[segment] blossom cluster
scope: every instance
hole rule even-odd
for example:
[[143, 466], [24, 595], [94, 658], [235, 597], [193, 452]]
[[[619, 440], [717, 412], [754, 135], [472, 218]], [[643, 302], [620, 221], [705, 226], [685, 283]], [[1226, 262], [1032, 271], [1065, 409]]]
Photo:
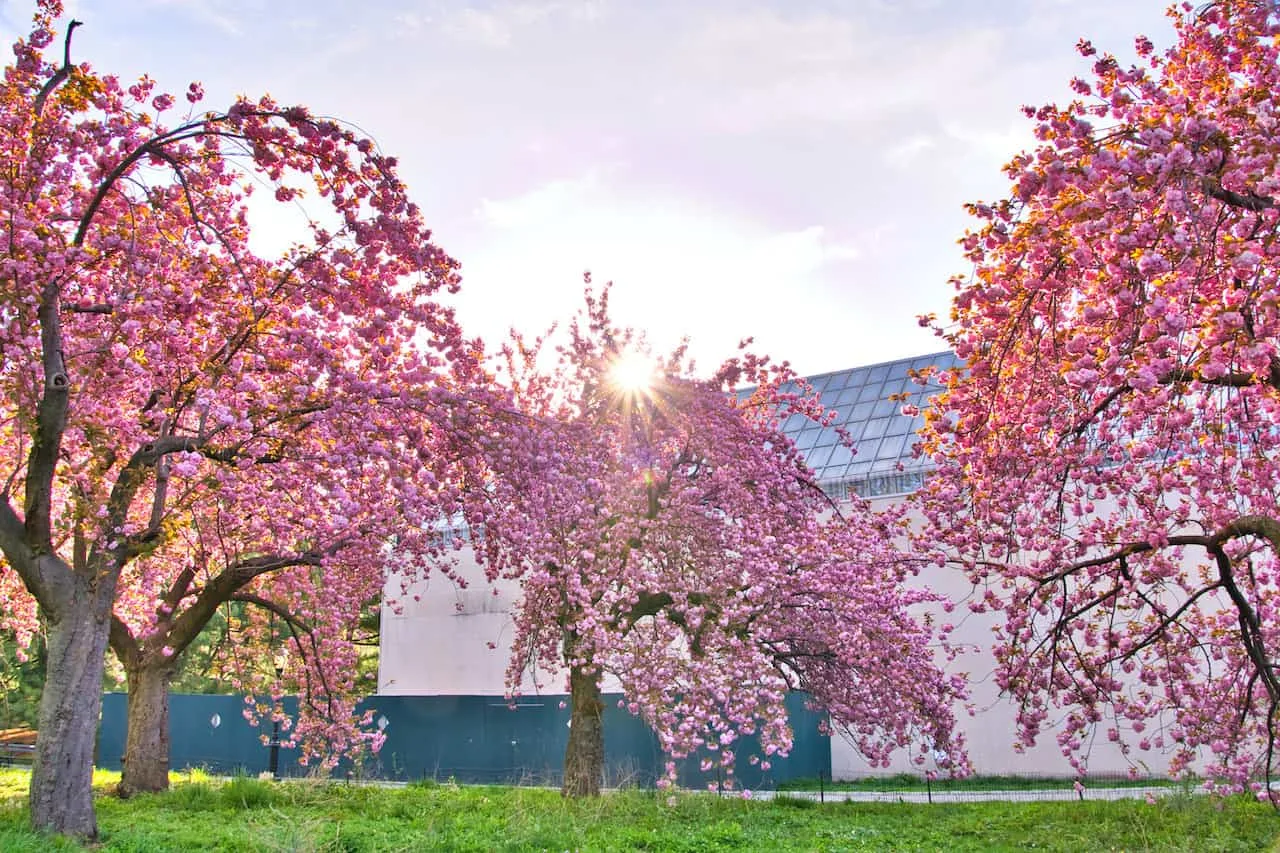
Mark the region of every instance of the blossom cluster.
[[[261, 695], [300, 691], [304, 715], [293, 731], [308, 750], [327, 757], [368, 740], [356, 732], [353, 629], [371, 600], [381, 594], [386, 545], [394, 538], [403, 565], [417, 572], [450, 563], [450, 556], [421, 524], [456, 511], [465, 480], [470, 410], [481, 404], [486, 383], [470, 344], [439, 299], [458, 286], [457, 263], [437, 247], [388, 156], [346, 125], [267, 98], [240, 98], [222, 111], [202, 108], [203, 89], [193, 83], [181, 105], [146, 76], [132, 83], [44, 57], [61, 4], [42, 0], [32, 36], [19, 42], [0, 91], [0, 215], [7, 247], [0, 261], [0, 479], [5, 483], [0, 588], [6, 599], [3, 628], [32, 631], [35, 599], [54, 624], [87, 617], [91, 594], [107, 596], [111, 645], [129, 674], [153, 669], [172, 676], [183, 652], [218, 610], [233, 601], [249, 606], [217, 665], [233, 687]], [[248, 205], [265, 188], [271, 204], [299, 205], [307, 213], [293, 244], [274, 253], [250, 241]], [[278, 681], [270, 657], [286, 647], [291, 653]]]
[[634, 333], [610, 325], [607, 296], [587, 291], [587, 309], [573, 324], [554, 370], [539, 371], [536, 348], [517, 340], [509, 349], [505, 378], [514, 389], [519, 414], [486, 441], [494, 475], [485, 498], [486, 528], [476, 548], [491, 578], [519, 578], [521, 588], [508, 682], [514, 692], [528, 668], [564, 673], [569, 691], [598, 689], [606, 677], [621, 688], [623, 706], [653, 726], [663, 750], [675, 758], [698, 755], [732, 779], [741, 737], [756, 735], [764, 753], [747, 758], [766, 767], [793, 744], [783, 699], [789, 690], [804, 689], [874, 766], [885, 766], [894, 750], [945, 747], [964, 765], [962, 742], [954, 730], [953, 703], [965, 693], [962, 679], [945, 675], [935, 659], [932, 631], [911, 610], [933, 597], [906, 583], [910, 565], [895, 549], [896, 529], [857, 500], [837, 510], [820, 489], [779, 423], [796, 412], [824, 422], [830, 416], [813, 395], [780, 390], [794, 376], [784, 367], [744, 352], [707, 379], [693, 379], [681, 351], [655, 360], [651, 385], [639, 389], [618, 384], [613, 365], [644, 344]]
[[919, 538], [972, 573], [978, 606], [1004, 615], [996, 646], [1001, 686], [1019, 701], [1022, 742], [1031, 743], [1062, 716], [1057, 743], [1083, 772], [1093, 737], [1170, 756], [1173, 771], [1194, 767], [1237, 789], [1270, 772], [1279, 699], [1277, 594], [1280, 590], [1280, 212], [1280, 102], [1280, 22], [1273, 3], [1226, 0], [1195, 9], [1189, 4], [1171, 9], [1178, 39], [1163, 55], [1139, 38], [1140, 64], [1129, 68], [1083, 41], [1079, 50], [1093, 62], [1093, 78], [1074, 82], [1080, 101], [1029, 109], [1040, 145], [1007, 165], [1012, 191], [1004, 202], [971, 206], [978, 225], [962, 240], [975, 272], [958, 283], [950, 325], [941, 329], [968, 369], [952, 376], [929, 422], [925, 446], [940, 468], [921, 504], [930, 522]]

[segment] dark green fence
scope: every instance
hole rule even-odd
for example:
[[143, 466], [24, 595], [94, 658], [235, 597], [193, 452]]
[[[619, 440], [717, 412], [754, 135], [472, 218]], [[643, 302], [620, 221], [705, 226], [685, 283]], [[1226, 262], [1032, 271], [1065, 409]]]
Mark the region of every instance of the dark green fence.
[[[261, 738], [270, 738], [272, 725], [252, 726], [243, 717], [245, 704], [242, 696], [172, 694], [170, 705], [171, 768], [200, 767], [219, 774], [246, 773], [255, 775], [267, 770], [269, 753]], [[119, 771], [125, 745], [126, 721], [126, 694], [108, 692], [104, 696], [98, 743], [98, 766]], [[294, 750], [281, 749], [280, 766], [284, 775], [302, 775], [307, 768], [298, 767]], [[286, 698], [285, 708], [291, 714], [296, 712], [296, 701]]]
[[[386, 741], [380, 752], [354, 764], [346, 762], [336, 774], [402, 780], [428, 779], [526, 784], [558, 784], [568, 732], [569, 710], [561, 707], [562, 695], [521, 697], [512, 708], [502, 696], [374, 696], [362, 703], [384, 727]], [[171, 767], [199, 767], [216, 774], [246, 773], [254, 776], [268, 769], [271, 723], [252, 727], [244, 718], [242, 697], [175, 694], [170, 705]], [[786, 759], [773, 758], [770, 771], [762, 771], [747, 759], [760, 751], [754, 737], [736, 743], [738, 785], [763, 790], [792, 779], [830, 777], [831, 759], [829, 738], [819, 733], [822, 715], [806, 708], [804, 694], [789, 695], [787, 705], [796, 743]], [[618, 696], [607, 696], [604, 724], [606, 744], [606, 785], [650, 786], [662, 774], [665, 761], [653, 732], [638, 718], [616, 707]], [[106, 694], [99, 736], [99, 766], [119, 770], [125, 739], [126, 697], [121, 693]], [[680, 783], [686, 787], [703, 787], [719, 783], [718, 771], [700, 772], [697, 758], [680, 762]], [[307, 768], [298, 766], [294, 749], [280, 749], [280, 772], [286, 776], [304, 775]]]

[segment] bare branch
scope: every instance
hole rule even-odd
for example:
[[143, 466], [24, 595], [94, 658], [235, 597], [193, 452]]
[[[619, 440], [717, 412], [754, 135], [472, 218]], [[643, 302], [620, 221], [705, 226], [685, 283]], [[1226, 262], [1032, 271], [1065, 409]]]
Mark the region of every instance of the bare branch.
[[51, 282], [44, 287], [37, 315], [40, 326], [44, 389], [38, 404], [36, 433], [28, 456], [24, 511], [24, 525], [29, 542], [39, 548], [51, 551], [52, 484], [65, 428], [69, 399], [70, 382], [65, 370], [62, 330], [57, 310], [59, 295], [56, 282]]
[[1233, 207], [1240, 208], [1255, 212], [1260, 212], [1276, 208], [1274, 197], [1251, 193], [1239, 193], [1223, 188], [1219, 179], [1215, 176], [1206, 176], [1201, 183], [1202, 190], [1211, 197]]
[[104, 303], [93, 304], [83, 303], [63, 305], [64, 309], [71, 313], [109, 315], [114, 313], [114, 306]]
[[41, 116], [47, 99], [66, 79], [73, 69], [71, 62], [71, 44], [73, 33], [76, 27], [81, 26], [83, 22], [74, 19], [69, 22], [64, 43], [64, 59], [62, 65], [44, 85], [34, 100], [33, 111], [37, 117]]
[[237, 592], [229, 597], [228, 600], [254, 605], [279, 617], [291, 626], [299, 629], [307, 633], [311, 633], [312, 628], [296, 616], [288, 609], [273, 601], [251, 593]]
[[323, 552], [313, 550], [296, 554], [260, 556], [240, 561], [228, 566], [206, 584], [189, 607], [175, 620], [169, 632], [169, 644], [175, 651], [175, 656], [179, 653], [197, 637], [222, 603], [240, 594], [240, 590], [260, 575], [295, 566], [322, 566], [325, 555], [340, 549], [340, 543]]

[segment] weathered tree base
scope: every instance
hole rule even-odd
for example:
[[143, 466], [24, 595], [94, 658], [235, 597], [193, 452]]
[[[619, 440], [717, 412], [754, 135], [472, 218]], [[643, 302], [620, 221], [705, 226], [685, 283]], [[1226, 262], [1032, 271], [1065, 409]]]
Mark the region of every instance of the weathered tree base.
[[117, 789], [117, 796], [127, 798], [136, 794], [161, 792], [169, 789], [170, 732], [169, 727], [169, 691], [172, 675], [171, 667], [142, 667], [128, 672], [128, 698], [126, 742], [121, 781]]
[[571, 672], [571, 718], [570, 733], [565, 753], [564, 778], [561, 793], [566, 798], [596, 797], [600, 795], [604, 763], [604, 744], [602, 720], [603, 705], [597, 673], [588, 674], [576, 667]]
[[66, 613], [48, 623], [48, 672], [40, 706], [38, 733], [29, 792], [32, 827], [39, 831], [58, 833], [86, 840], [96, 840], [98, 831], [92, 796], [92, 774], [97, 727], [101, 709], [101, 691], [110, 612], [110, 590], [98, 592], [97, 601], [88, 590], [78, 589]]

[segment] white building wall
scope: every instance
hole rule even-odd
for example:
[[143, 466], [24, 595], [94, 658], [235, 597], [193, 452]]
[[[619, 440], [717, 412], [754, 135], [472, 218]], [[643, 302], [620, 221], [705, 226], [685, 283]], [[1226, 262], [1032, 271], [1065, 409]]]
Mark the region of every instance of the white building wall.
[[[458, 552], [456, 574], [467, 581], [466, 587], [441, 574], [402, 589], [399, 579], [391, 578], [385, 586], [381, 617], [378, 693], [385, 695], [505, 695], [505, 678], [516, 628], [510, 613], [519, 598], [519, 583], [507, 580], [488, 583], [469, 546]], [[520, 687], [521, 695], [568, 692], [564, 671], [539, 669], [536, 674], [525, 671]], [[606, 676], [601, 685], [606, 693], [618, 691], [617, 680]]]
[[[509, 612], [518, 599], [518, 584], [508, 581], [491, 588], [469, 550], [459, 552], [458, 573], [470, 582], [464, 589], [445, 576], [435, 576], [401, 593], [399, 581], [388, 582], [382, 613], [379, 694], [401, 695], [502, 694], [514, 628]], [[995, 618], [989, 614], [970, 614], [962, 603], [950, 614], [934, 613], [936, 623], [955, 622], [952, 642], [974, 650], [948, 665], [953, 671], [969, 672], [974, 717], [960, 711], [960, 723], [976, 773], [985, 774], [1069, 776], [1074, 773], [1060, 752], [1052, 730], [1046, 729], [1037, 746], [1020, 754], [1012, 749], [1016, 737], [1015, 706], [1000, 695], [994, 679], [995, 660], [988, 650]], [[1133, 751], [1130, 761], [1104, 735], [1094, 743], [1089, 760], [1090, 773], [1124, 774], [1134, 762], [1141, 773], [1164, 773], [1168, 761], [1158, 754]], [[919, 772], [910, 755], [902, 752], [889, 769], [871, 769], [845, 740], [832, 737], [832, 774], [837, 780], [877, 773]], [[933, 568], [921, 581], [943, 595], [958, 601], [968, 596], [969, 584], [959, 571]], [[520, 689], [524, 695], [566, 692], [563, 675], [541, 672], [537, 683], [527, 673]], [[877, 500], [879, 508], [899, 498]], [[617, 683], [605, 683], [606, 691], [617, 690]]]
[[[975, 772], [982, 775], [1006, 775], [1070, 777], [1076, 775], [1056, 743], [1057, 726], [1046, 726], [1035, 747], [1019, 752], [1013, 750], [1017, 734], [1015, 703], [1001, 695], [995, 677], [996, 662], [990, 651], [993, 627], [1001, 620], [990, 614], [973, 614], [961, 603], [952, 613], [934, 612], [935, 623], [952, 622], [956, 625], [950, 642], [969, 651], [945, 666], [951, 671], [967, 672], [974, 716], [958, 710], [958, 724], [967, 741], [966, 747]], [[1165, 773], [1169, 761], [1161, 755], [1133, 750], [1128, 758], [1101, 733], [1090, 749], [1088, 767], [1091, 774], [1117, 775], [1127, 773], [1133, 764], [1142, 775]], [[878, 773], [915, 773], [923, 769], [911, 762], [912, 755], [898, 752], [890, 769], [871, 769], [846, 740], [832, 738], [832, 776], [838, 780]], [[921, 581], [951, 600], [965, 599], [971, 586], [959, 570], [933, 568]]]
[[[972, 588], [964, 573], [952, 568], [929, 567], [921, 572], [920, 583], [957, 605], [950, 615], [939, 610], [933, 613], [935, 624], [951, 623], [956, 626], [950, 638], [951, 644], [967, 651], [951, 663], [940, 660], [949, 672], [967, 672], [973, 716], [958, 710], [958, 724], [966, 739], [966, 747], [975, 772], [982, 775], [1008, 775], [1069, 777], [1076, 774], [1057, 744], [1056, 736], [1069, 709], [1063, 709], [1044, 726], [1035, 746], [1019, 752], [1013, 748], [1017, 738], [1017, 704], [1001, 694], [996, 679], [996, 661], [990, 649], [994, 630], [1004, 617], [989, 613], [972, 614], [967, 607]], [[1127, 774], [1133, 766], [1140, 775], [1161, 775], [1168, 771], [1169, 758], [1158, 752], [1132, 749], [1127, 756], [1102, 733], [1097, 734], [1088, 751], [1089, 774], [1112, 775]], [[921, 768], [910, 761], [913, 756], [900, 752], [889, 769], [873, 771], [846, 740], [832, 738], [832, 774], [835, 779], [853, 778], [871, 773], [919, 772]], [[872, 501], [873, 509], [881, 510], [904, 497], [898, 496]]]
[[[519, 585], [509, 581], [490, 586], [469, 548], [457, 552], [459, 576], [469, 580], [466, 589], [444, 575], [434, 575], [402, 590], [399, 579], [393, 578], [386, 585], [382, 608], [378, 692], [385, 695], [503, 695], [504, 681], [514, 628], [509, 612], [517, 600]], [[535, 692], [535, 683], [530, 676], [522, 686], [524, 692]]]

